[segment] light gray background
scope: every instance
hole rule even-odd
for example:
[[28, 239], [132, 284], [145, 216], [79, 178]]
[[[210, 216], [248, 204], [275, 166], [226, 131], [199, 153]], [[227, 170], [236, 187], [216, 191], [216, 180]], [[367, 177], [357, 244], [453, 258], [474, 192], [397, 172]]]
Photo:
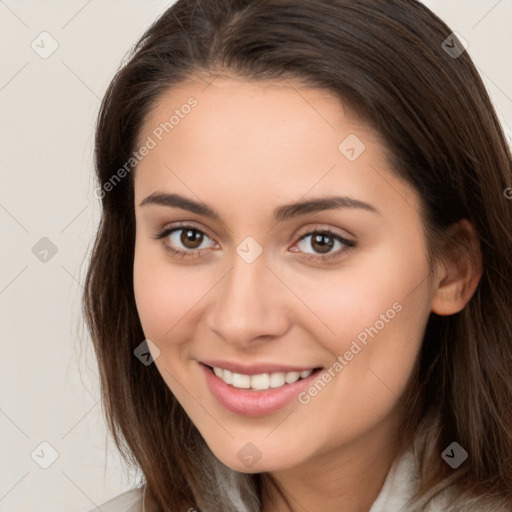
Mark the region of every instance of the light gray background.
[[[103, 0], [33, 1], [0, 0], [0, 30], [2, 61], [0, 72], [0, 166], [2, 178], [0, 193], [1, 258], [0, 276], [1, 340], [0, 423], [0, 512], [82, 512], [133, 486], [141, 475], [126, 472], [106, 435], [101, 406], [96, 363], [87, 336], [80, 328], [80, 296], [88, 252], [99, 217], [99, 202], [93, 197], [92, 148], [95, 119], [102, 95], [128, 49], [158, 15], [173, 2], [152, 0], [108, 1]], [[425, 2], [470, 44], [468, 49], [482, 75], [510, 138], [512, 122], [512, 77], [510, 51], [512, 47], [512, 0], [431, 0]], [[55, 245], [58, 252], [33, 254], [33, 247], [45, 236]], [[51, 49], [52, 39], [39, 35], [46, 30], [58, 44], [57, 50], [45, 60], [31, 47], [32, 41], [40, 53]], [[52, 447], [59, 455], [46, 470], [39, 465], [51, 462]], [[81, 354], [80, 345], [89, 347]]]

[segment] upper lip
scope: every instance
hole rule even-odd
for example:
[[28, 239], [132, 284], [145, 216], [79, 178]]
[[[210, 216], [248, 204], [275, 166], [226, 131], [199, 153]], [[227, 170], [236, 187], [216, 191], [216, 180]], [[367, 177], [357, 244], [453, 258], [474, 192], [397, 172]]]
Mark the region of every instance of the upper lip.
[[245, 364], [233, 361], [209, 360], [199, 361], [205, 365], [212, 367], [216, 367], [228, 370], [234, 373], [249, 375], [267, 374], [281, 372], [286, 373], [295, 371], [300, 372], [306, 370], [319, 368], [319, 366], [306, 365], [304, 366], [293, 366], [280, 364], [270, 363]]

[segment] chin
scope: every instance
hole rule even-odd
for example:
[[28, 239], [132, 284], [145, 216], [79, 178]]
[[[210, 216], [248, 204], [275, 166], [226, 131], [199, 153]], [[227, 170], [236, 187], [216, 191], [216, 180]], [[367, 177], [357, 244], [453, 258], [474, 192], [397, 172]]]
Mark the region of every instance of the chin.
[[244, 444], [238, 442], [233, 450], [227, 453], [225, 444], [220, 451], [212, 449], [214, 454], [223, 464], [232, 469], [243, 473], [252, 474], [285, 470], [301, 463], [301, 460], [296, 460], [291, 458], [284, 453], [276, 453], [273, 449], [270, 456], [265, 456], [265, 450], [260, 450], [252, 443], [248, 442]]

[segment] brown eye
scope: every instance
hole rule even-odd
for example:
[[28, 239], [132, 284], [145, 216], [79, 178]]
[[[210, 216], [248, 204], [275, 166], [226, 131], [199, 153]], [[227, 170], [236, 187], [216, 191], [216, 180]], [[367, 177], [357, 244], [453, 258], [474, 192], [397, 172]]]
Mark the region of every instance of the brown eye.
[[189, 249], [195, 249], [200, 246], [202, 242], [204, 237], [202, 233], [195, 229], [181, 229], [180, 241], [183, 245], [185, 247]]
[[[166, 228], [157, 234], [154, 238], [161, 241], [165, 249], [175, 255], [183, 257], [197, 257], [202, 256], [210, 251], [215, 246], [215, 242], [201, 230], [192, 226], [185, 225], [180, 227]], [[203, 244], [209, 240], [210, 246]]]
[[296, 245], [298, 249], [291, 249], [295, 252], [299, 251], [308, 261], [314, 261], [325, 262], [342, 256], [356, 246], [356, 242], [345, 238], [329, 230], [324, 230], [318, 229], [304, 234]]
[[335, 241], [333, 237], [328, 234], [324, 233], [319, 233], [312, 236], [311, 245], [317, 252], [322, 253], [328, 253], [333, 247]]
[[[303, 252], [311, 254], [329, 254], [336, 244], [341, 248], [344, 246], [352, 247], [355, 243], [344, 238], [339, 235], [329, 231], [322, 231], [319, 230], [307, 233], [301, 237], [299, 244], [303, 245], [301, 249]], [[306, 243], [307, 238], [310, 238], [310, 242]], [[314, 252], [308, 251], [309, 248], [312, 248]]]

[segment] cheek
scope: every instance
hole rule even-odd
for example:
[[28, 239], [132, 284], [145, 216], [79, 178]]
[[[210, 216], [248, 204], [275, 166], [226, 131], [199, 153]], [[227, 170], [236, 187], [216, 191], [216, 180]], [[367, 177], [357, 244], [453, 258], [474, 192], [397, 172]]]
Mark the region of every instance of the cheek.
[[166, 254], [162, 254], [163, 249], [156, 249], [136, 244], [135, 250], [133, 274], [135, 300], [140, 320], [146, 337], [160, 342], [173, 339], [173, 334], [182, 322], [190, 324], [199, 303], [213, 285], [208, 280], [208, 272], [199, 272], [195, 266], [184, 266], [178, 267], [169, 263], [166, 258]]
[[347, 265], [333, 271], [313, 273], [309, 272], [289, 274], [286, 279], [293, 284], [294, 290], [309, 309], [309, 326], [338, 352], [347, 348], [346, 344], [370, 327], [375, 326], [379, 332], [388, 331], [391, 324], [400, 325], [407, 316], [410, 322], [414, 322], [428, 314], [428, 305], [429, 297], [425, 279], [428, 272], [427, 263], [421, 251], [421, 245], [419, 241], [408, 250], [395, 250], [393, 244], [387, 244], [377, 247], [361, 256], [354, 254], [353, 260], [348, 260]]
[[430, 311], [430, 293], [427, 281], [428, 267], [419, 243], [408, 250], [394, 250], [391, 246], [383, 247], [368, 257], [367, 264], [360, 260], [354, 267], [335, 272], [314, 283], [304, 276], [295, 279], [295, 288], [302, 291], [304, 300], [315, 315], [310, 315], [309, 329], [332, 355], [332, 373], [341, 378], [334, 378], [340, 396], [345, 396], [345, 403], [354, 398], [353, 408], [361, 407], [361, 401], [368, 404], [382, 399], [381, 407], [389, 407], [404, 390], [417, 357]]

